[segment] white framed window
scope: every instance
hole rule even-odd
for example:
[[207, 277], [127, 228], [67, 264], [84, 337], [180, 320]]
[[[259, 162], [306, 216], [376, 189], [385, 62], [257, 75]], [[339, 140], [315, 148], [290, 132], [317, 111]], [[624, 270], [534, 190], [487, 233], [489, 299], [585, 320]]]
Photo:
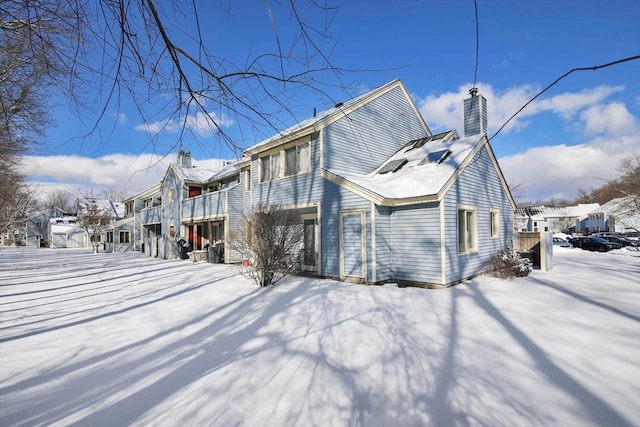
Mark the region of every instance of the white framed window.
[[264, 182], [276, 179], [280, 177], [280, 152], [276, 152], [268, 156], [265, 156], [260, 159], [261, 173], [261, 182]]
[[497, 209], [491, 209], [490, 212], [490, 237], [493, 238], [498, 238], [499, 236], [499, 227], [500, 223], [499, 212]]
[[252, 169], [248, 168], [244, 170], [244, 187], [245, 191], [251, 191], [251, 170]]
[[310, 171], [310, 154], [309, 143], [304, 143], [285, 150], [285, 176], [290, 176]]
[[128, 231], [120, 231], [119, 234], [119, 243], [130, 243], [130, 232]]
[[477, 251], [477, 212], [475, 207], [472, 206], [458, 205], [458, 248], [460, 254], [469, 253]]
[[173, 188], [169, 188], [168, 193], [168, 201], [170, 202], [174, 202], [175, 200], [175, 188], [171, 187]]

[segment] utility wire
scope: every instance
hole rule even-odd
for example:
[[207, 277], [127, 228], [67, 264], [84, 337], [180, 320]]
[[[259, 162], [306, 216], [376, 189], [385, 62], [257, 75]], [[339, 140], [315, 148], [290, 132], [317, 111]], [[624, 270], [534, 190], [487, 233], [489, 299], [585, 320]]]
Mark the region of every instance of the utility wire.
[[476, 87], [478, 67], [479, 57], [479, 30], [478, 9], [477, 0], [474, 0], [475, 11], [476, 43], [475, 67], [473, 86], [471, 87], [475, 88]]
[[591, 67], [584, 67], [574, 68], [564, 74], [558, 78], [544, 89], [537, 94], [526, 103], [503, 124], [489, 139], [489, 141], [495, 137], [510, 121], [532, 102], [537, 98], [559, 82], [561, 80], [576, 71], [596, 70], [607, 67], [630, 61], [640, 59], [640, 54], [635, 56], [629, 57], [604, 64]]

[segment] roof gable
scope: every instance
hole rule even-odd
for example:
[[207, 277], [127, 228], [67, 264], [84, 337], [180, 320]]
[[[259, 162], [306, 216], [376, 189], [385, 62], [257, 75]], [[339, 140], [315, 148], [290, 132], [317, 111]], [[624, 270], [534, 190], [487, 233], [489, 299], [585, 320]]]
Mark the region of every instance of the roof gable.
[[416, 115], [421, 122], [427, 134], [431, 133], [400, 79], [396, 79], [384, 85], [344, 102], [339, 103], [332, 107], [318, 113], [313, 116], [302, 121], [252, 146], [244, 151], [249, 155], [268, 150], [277, 146], [319, 130], [339, 119], [346, 116], [382, 95], [395, 88], [400, 88], [407, 100], [411, 105]]

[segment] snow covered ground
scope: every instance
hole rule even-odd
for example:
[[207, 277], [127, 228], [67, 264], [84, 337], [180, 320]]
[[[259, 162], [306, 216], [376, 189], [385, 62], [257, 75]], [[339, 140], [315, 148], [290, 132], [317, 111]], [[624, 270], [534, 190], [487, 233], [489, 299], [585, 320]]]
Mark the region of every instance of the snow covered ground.
[[547, 272], [534, 271], [529, 278], [506, 281], [484, 276], [445, 290], [354, 285], [291, 276], [272, 289], [258, 289], [232, 266], [151, 259], [137, 253], [93, 254], [86, 250], [0, 248], [0, 426], [27, 425], [294, 426], [640, 426], [640, 258], [556, 247], [554, 270]]

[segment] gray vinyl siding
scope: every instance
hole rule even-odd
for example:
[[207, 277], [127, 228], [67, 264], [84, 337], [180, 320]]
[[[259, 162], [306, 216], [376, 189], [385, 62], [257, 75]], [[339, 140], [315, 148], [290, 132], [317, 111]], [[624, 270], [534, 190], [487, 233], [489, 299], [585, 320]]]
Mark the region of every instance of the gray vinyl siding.
[[358, 173], [369, 173], [379, 166], [384, 161], [410, 140], [427, 136], [427, 132], [400, 87], [396, 87], [354, 111], [330, 124], [323, 129], [324, 169]]
[[[497, 251], [513, 246], [513, 209], [502, 185], [498, 174], [485, 148], [483, 148], [468, 165], [444, 197], [445, 209], [445, 236], [446, 242], [445, 257], [447, 269], [445, 283], [450, 284], [480, 273], [488, 268]], [[458, 254], [458, 204], [475, 206], [477, 215], [477, 252]], [[491, 238], [490, 233], [490, 215], [491, 209], [498, 209], [500, 222], [498, 238]]]
[[390, 208], [381, 206], [375, 206], [375, 242], [376, 250], [375, 259], [371, 261], [376, 263], [376, 273], [375, 282], [381, 282], [393, 279], [392, 260], [391, 223], [391, 213]]
[[[187, 191], [184, 187], [182, 179], [177, 175], [171, 166], [162, 184], [162, 235], [165, 238], [159, 246], [159, 252], [158, 256], [165, 259], [171, 259], [179, 257], [180, 252], [176, 242], [182, 238], [187, 239], [186, 231], [182, 234], [181, 220], [182, 216], [181, 207], [182, 200], [187, 198]], [[169, 188], [175, 188], [175, 197], [173, 202], [169, 201]], [[174, 225], [175, 235], [173, 238], [169, 236], [170, 232], [170, 226]]]
[[392, 275], [395, 280], [428, 283], [441, 283], [441, 249], [440, 226], [440, 212], [438, 203], [430, 203], [396, 208], [392, 209], [390, 232], [392, 249]]
[[322, 270], [320, 274], [325, 276], [338, 278], [340, 274], [340, 212], [348, 210], [363, 210], [365, 217], [366, 247], [366, 281], [371, 281], [372, 275], [371, 262], [372, 258], [371, 249], [371, 202], [337, 185], [325, 180], [324, 189], [321, 202], [321, 264]]
[[320, 145], [318, 142], [319, 133], [313, 133], [310, 145], [311, 163], [310, 168], [310, 172], [276, 179], [269, 181], [259, 182], [258, 177], [259, 169], [259, 156], [253, 156], [251, 168], [253, 181], [252, 188], [253, 204], [263, 203], [291, 205], [302, 205], [316, 203], [322, 196], [324, 179], [319, 174], [320, 154]]
[[[228, 220], [226, 225], [229, 235], [236, 235], [241, 228], [242, 223], [244, 219], [243, 207], [248, 194], [242, 185], [236, 185], [228, 190]], [[226, 243], [225, 252], [226, 262], [240, 262], [241, 258], [238, 252], [230, 249], [230, 245]]]

